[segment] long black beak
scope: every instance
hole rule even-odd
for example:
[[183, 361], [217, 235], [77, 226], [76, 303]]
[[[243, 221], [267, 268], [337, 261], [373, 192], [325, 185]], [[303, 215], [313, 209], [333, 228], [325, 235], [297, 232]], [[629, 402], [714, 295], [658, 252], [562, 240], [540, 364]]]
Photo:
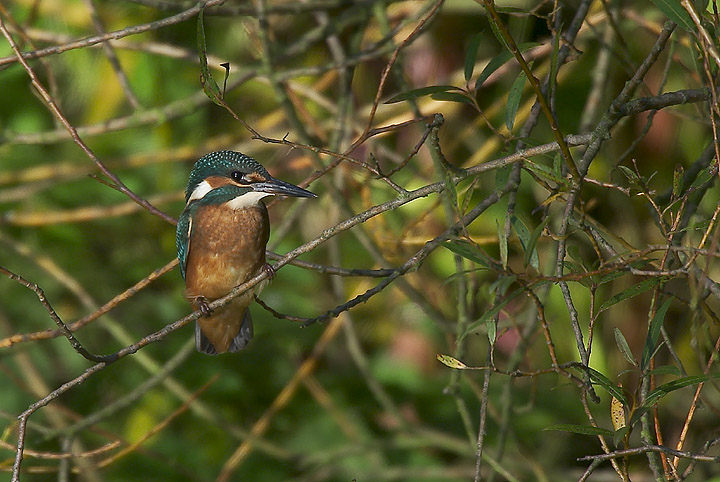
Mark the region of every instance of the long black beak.
[[273, 178], [272, 178], [265, 182], [254, 183], [251, 185], [254, 191], [263, 192], [270, 194], [296, 197], [313, 198], [317, 197], [317, 195], [309, 191], [292, 184]]

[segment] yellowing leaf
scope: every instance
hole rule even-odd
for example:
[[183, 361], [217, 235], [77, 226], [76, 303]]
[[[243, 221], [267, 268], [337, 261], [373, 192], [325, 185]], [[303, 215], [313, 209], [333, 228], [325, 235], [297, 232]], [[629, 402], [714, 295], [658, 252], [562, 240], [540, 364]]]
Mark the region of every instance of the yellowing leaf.
[[436, 357], [438, 361], [451, 368], [458, 369], [468, 369], [467, 365], [453, 357], [443, 354], [437, 354]]
[[611, 415], [611, 420], [615, 431], [622, 429], [626, 426], [626, 421], [624, 408], [622, 402], [616, 398], [612, 397], [610, 409]]

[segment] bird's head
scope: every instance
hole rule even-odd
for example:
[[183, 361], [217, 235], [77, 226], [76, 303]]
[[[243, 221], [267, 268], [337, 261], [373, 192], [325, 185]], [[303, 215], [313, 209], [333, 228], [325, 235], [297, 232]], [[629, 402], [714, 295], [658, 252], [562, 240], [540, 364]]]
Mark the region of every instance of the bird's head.
[[313, 193], [294, 185], [272, 177], [265, 168], [254, 159], [241, 153], [232, 151], [218, 151], [206, 155], [199, 159], [193, 167], [185, 193], [186, 203], [194, 201], [212, 203], [235, 202], [237, 208], [257, 204], [262, 198], [273, 195], [300, 197], [318, 197]]

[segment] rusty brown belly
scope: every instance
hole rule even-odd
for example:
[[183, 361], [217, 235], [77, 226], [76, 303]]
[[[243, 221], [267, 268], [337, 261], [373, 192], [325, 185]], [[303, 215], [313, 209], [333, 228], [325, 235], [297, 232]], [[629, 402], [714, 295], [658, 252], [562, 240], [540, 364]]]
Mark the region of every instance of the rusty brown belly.
[[[203, 297], [210, 301], [224, 296], [233, 288], [255, 276], [262, 268], [265, 262], [265, 249], [269, 234], [269, 225], [267, 213], [264, 204], [239, 210], [234, 210], [224, 205], [200, 206], [192, 218], [186, 273], [186, 297], [193, 302], [199, 297]], [[252, 300], [252, 292], [250, 294], [246, 306]]]

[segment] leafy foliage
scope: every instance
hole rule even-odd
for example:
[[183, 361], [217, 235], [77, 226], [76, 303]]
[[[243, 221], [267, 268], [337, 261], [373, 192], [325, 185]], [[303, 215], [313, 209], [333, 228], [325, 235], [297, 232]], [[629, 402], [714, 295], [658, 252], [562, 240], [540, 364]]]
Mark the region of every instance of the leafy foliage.
[[[718, 446], [718, 200], [717, 127], [718, 17], [708, 2], [546, 2], [521, 7], [492, 2], [392, 1], [104, 2], [65, 1], [0, 3], [0, 332], [2, 470], [16, 480], [343, 480], [573, 480], [603, 469], [605, 478], [704, 481], [719, 477]], [[257, 336], [242, 353], [212, 357], [196, 353], [176, 257], [173, 220], [183, 209], [185, 183], [193, 162], [210, 151], [235, 149], [257, 158], [275, 177], [309, 187], [320, 199], [269, 201], [272, 232], [268, 257], [278, 271], [251, 309]], [[131, 200], [98, 169], [102, 167], [161, 212], [159, 217]], [[598, 465], [582, 458], [616, 450], [628, 450]], [[93, 163], [80, 138], [102, 164]]]

